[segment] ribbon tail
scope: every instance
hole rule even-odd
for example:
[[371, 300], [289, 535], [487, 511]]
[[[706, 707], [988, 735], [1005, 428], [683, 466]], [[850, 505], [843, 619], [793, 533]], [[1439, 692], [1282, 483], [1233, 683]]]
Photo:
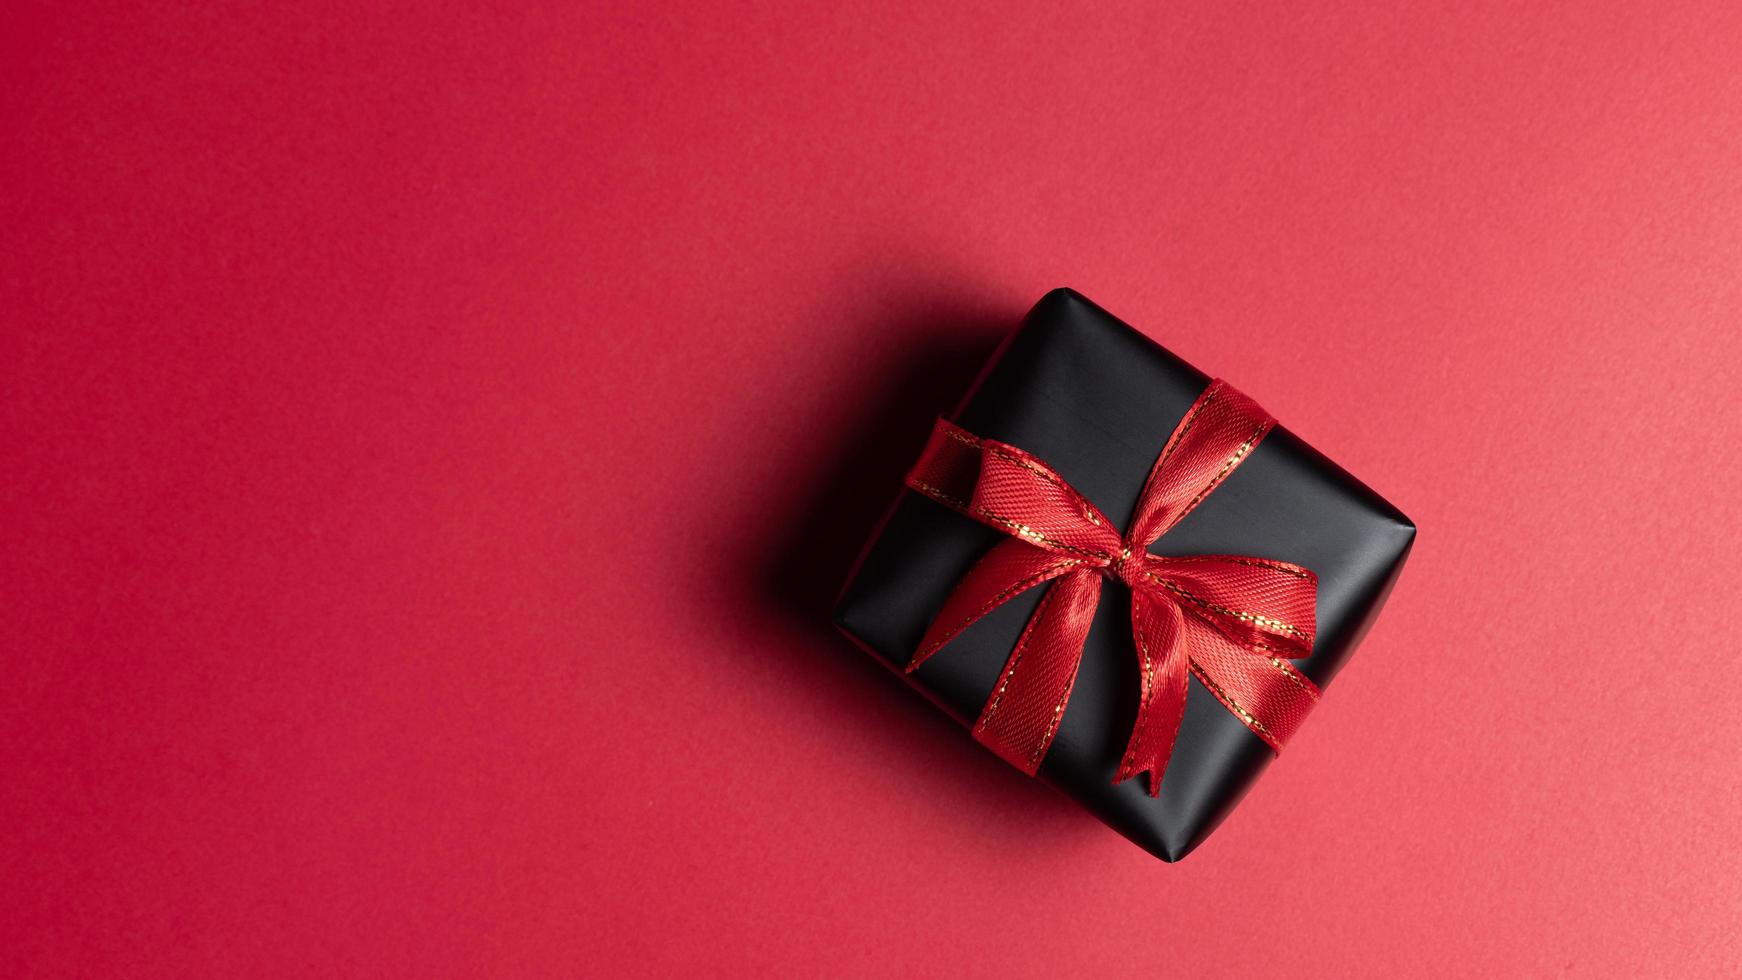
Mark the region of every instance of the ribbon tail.
[[1157, 796], [1176, 740], [1185, 705], [1189, 671], [1186, 634], [1182, 611], [1175, 603], [1142, 589], [1133, 589], [1131, 600], [1132, 627], [1139, 660], [1140, 682], [1140, 702], [1131, 737], [1114, 780], [1115, 784], [1147, 771], [1149, 795]]
[[998, 607], [1029, 589], [1058, 577], [1083, 564], [1081, 560], [1049, 552], [1018, 539], [1008, 538], [996, 545], [974, 565], [958, 584], [931, 623], [906, 668], [911, 672], [961, 632]]
[[1080, 666], [1083, 649], [1098, 604], [1101, 576], [1091, 569], [1077, 569], [1052, 584], [1030, 618], [973, 730], [976, 739], [1025, 773], [1033, 776], [1057, 732]]

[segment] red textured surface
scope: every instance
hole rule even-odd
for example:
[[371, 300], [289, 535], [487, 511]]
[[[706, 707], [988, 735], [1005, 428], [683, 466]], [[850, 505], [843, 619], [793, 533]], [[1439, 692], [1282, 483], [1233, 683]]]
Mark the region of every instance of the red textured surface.
[[[825, 5], [503, 12], [432, 4], [14, 7], [0, 36], [0, 645], [0, 968], [9, 975], [776, 973], [1397, 975], [1705, 975], [1742, 970], [1742, 801], [1738, 761], [1738, 305], [1742, 298], [1742, 7], [1719, 2], [1440, 10], [1313, 3], [1194, 12], [1137, 3], [1096, 13], [926, 4], [849, 16]], [[1070, 284], [1245, 392], [1399, 504], [1423, 529], [1413, 560], [1379, 625], [1280, 762], [1221, 831], [1182, 865], [1164, 866], [995, 759], [823, 625], [829, 594], [930, 427], [1020, 311], [1057, 284]]]

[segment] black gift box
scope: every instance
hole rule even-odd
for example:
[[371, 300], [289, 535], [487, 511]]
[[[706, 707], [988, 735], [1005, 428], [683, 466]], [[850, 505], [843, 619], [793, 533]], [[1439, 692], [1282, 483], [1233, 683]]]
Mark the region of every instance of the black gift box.
[[[952, 420], [972, 433], [1020, 447], [1045, 461], [1122, 527], [1162, 446], [1211, 379], [1073, 291], [1060, 288], [1044, 296], [995, 355]], [[1150, 549], [1158, 555], [1235, 554], [1294, 562], [1318, 573], [1317, 634], [1312, 656], [1294, 663], [1322, 688], [1328, 684], [1374, 619], [1410, 550], [1416, 528], [1399, 510], [1279, 424], [1217, 490]], [[1119, 832], [1166, 861], [1178, 860], [1196, 846], [1232, 811], [1274, 754], [1193, 677], [1176, 746], [1157, 798], [1149, 796], [1144, 778], [1111, 783], [1138, 707], [1138, 663], [1129, 623], [1129, 593], [1109, 587], [1103, 592], [1068, 708], [1038, 774]], [[898, 672], [904, 669], [926, 628], [964, 573], [1002, 534], [905, 489], [863, 555], [835, 608], [837, 627]], [[1044, 586], [997, 608], [906, 677], [963, 725], [974, 723]]]

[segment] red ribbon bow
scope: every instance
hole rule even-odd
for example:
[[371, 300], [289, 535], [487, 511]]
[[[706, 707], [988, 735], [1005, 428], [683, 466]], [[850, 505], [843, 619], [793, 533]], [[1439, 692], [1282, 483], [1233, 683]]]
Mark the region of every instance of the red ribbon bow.
[[1279, 751], [1320, 696], [1317, 686], [1288, 661], [1311, 654], [1315, 629], [1316, 574], [1285, 562], [1235, 556], [1158, 557], [1146, 550], [1221, 484], [1273, 427], [1274, 420], [1253, 401], [1217, 379], [1201, 394], [1164, 446], [1137, 502], [1127, 533], [1121, 536], [1103, 514], [1047, 465], [1017, 447], [977, 437], [940, 418], [923, 455], [907, 477], [908, 487], [1012, 536], [995, 547], [965, 574], [927, 631], [907, 668], [910, 672], [982, 616], [1032, 587], [1053, 581], [1016, 643], [974, 728], [975, 738], [1032, 776], [1056, 733], [1075, 680], [1104, 577], [1127, 584], [1141, 683], [1136, 721], [1114, 783], [1148, 771], [1150, 795], [1157, 795], [1183, 714], [1189, 672], [1270, 747]]

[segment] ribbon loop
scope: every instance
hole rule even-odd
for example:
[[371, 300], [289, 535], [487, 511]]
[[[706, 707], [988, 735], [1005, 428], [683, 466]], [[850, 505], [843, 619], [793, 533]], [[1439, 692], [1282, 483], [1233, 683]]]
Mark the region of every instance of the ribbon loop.
[[1150, 795], [1157, 795], [1183, 714], [1188, 678], [1194, 676], [1271, 748], [1279, 750], [1317, 700], [1320, 692], [1290, 661], [1310, 655], [1315, 634], [1316, 575], [1288, 562], [1228, 555], [1169, 557], [1150, 555], [1146, 548], [1187, 516], [1243, 462], [1275, 424], [1273, 419], [1251, 400], [1218, 379], [1201, 394], [1162, 449], [1135, 506], [1127, 534], [1118, 534], [1103, 513], [1045, 463], [1016, 447], [975, 436], [940, 419], [923, 454], [907, 477], [907, 487], [1009, 535], [969, 570], [932, 622], [908, 666], [913, 670], [983, 616], [1031, 588], [1046, 586], [974, 728], [975, 737], [1028, 774], [1036, 772], [1058, 729], [1075, 680], [1104, 577], [1116, 579], [1131, 589], [1131, 620], [1140, 669], [1139, 712], [1114, 782], [1148, 771]]
[[1149, 583], [1161, 587], [1234, 635], [1288, 648], [1293, 659], [1309, 656], [1316, 633], [1316, 574], [1298, 565], [1234, 556], [1208, 555], [1177, 558], [1147, 556], [1143, 572]]
[[1111, 564], [1125, 545], [1106, 517], [1090, 502], [1038, 460], [1011, 446], [989, 441], [984, 443], [982, 464], [971, 503], [976, 517], [984, 522], [1048, 550], [1066, 553], [1099, 565]]

